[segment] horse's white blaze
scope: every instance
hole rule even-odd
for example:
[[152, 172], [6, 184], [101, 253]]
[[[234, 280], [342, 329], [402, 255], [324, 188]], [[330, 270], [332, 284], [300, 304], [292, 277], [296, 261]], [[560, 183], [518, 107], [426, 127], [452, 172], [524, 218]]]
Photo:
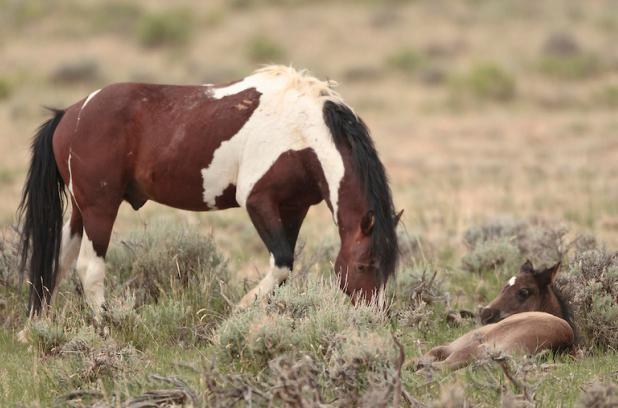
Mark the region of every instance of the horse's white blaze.
[[241, 81], [226, 87], [208, 87], [207, 92], [213, 98], [220, 99], [254, 87], [261, 94], [259, 104], [247, 122], [230, 140], [226, 141], [214, 152], [213, 159], [209, 166], [201, 170], [203, 181], [203, 200], [211, 208], [215, 208], [215, 199], [231, 184], [236, 186], [236, 200], [240, 206], [245, 206], [247, 199], [255, 185], [272, 166], [282, 153], [291, 150], [296, 151], [308, 148], [312, 149], [320, 161], [329, 189], [329, 200], [331, 204], [335, 221], [337, 223], [338, 196], [339, 186], [344, 174], [343, 162], [323, 118], [322, 109], [325, 101], [330, 100], [343, 103], [339, 95], [332, 91], [330, 83], [323, 82], [286, 67], [267, 67], [246, 78]]
[[104, 294], [105, 263], [103, 258], [98, 256], [95, 251], [92, 242], [84, 231], [84, 235], [82, 239], [80, 252], [77, 262], [77, 272], [82, 284], [86, 301], [89, 304], [96, 316], [98, 316], [105, 300]]
[[514, 276], [510, 278], [508, 282], [508, 285], [511, 286], [515, 285], [516, 281], [516, 276]]
[[77, 234], [71, 235], [71, 231], [70, 222], [67, 222], [63, 227], [59, 257], [58, 274], [56, 278], [54, 290], [52, 294], [52, 302], [53, 302], [60, 284], [66, 277], [68, 273], [74, 266], [80, 251], [81, 239], [81, 235]]

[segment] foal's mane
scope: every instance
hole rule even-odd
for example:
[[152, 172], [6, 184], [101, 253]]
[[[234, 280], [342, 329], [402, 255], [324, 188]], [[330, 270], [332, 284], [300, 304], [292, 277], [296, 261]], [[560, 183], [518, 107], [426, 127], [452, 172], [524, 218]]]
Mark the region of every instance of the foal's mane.
[[562, 318], [570, 325], [573, 330], [574, 334], [576, 334], [576, 328], [573, 319], [572, 309], [562, 293], [556, 285], [553, 284], [549, 286], [551, 290], [555, 296], [559, 304], [561, 310]]
[[327, 99], [323, 107], [323, 116], [337, 147], [348, 146], [354, 159], [356, 172], [363, 187], [368, 206], [374, 212], [375, 220], [371, 236], [372, 242], [372, 254], [378, 259], [381, 284], [385, 284], [388, 279], [395, 271], [397, 265], [399, 253], [396, 231], [395, 212], [390, 188], [384, 167], [379, 158], [368, 129], [364, 123], [347, 105]]

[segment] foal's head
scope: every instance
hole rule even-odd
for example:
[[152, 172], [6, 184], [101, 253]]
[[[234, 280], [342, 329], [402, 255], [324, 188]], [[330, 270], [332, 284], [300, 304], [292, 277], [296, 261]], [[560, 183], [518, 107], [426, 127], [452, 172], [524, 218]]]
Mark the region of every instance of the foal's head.
[[552, 284], [560, 266], [560, 262], [548, 268], [540, 270], [535, 270], [532, 264], [528, 259], [521, 267], [519, 273], [510, 279], [496, 298], [485, 307], [481, 309], [480, 315], [482, 324], [494, 323], [516, 313], [535, 311], [541, 311], [569, 320], [568, 312]]

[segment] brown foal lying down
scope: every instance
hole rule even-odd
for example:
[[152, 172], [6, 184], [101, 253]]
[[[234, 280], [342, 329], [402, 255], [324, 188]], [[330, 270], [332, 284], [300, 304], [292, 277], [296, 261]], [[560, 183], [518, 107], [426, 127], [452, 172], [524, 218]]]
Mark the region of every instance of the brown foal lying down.
[[465, 334], [449, 344], [436, 347], [420, 358], [419, 366], [430, 366], [437, 368], [458, 369], [470, 363], [487, 351], [500, 351], [508, 354], [517, 353], [533, 354], [545, 350], [561, 351], [571, 349], [576, 339], [568, 308], [553, 285], [554, 278], [559, 268], [559, 264], [541, 271], [536, 271], [528, 260], [521, 268], [518, 274], [509, 280], [498, 296], [485, 308], [481, 309], [481, 319], [483, 323], [490, 323]]

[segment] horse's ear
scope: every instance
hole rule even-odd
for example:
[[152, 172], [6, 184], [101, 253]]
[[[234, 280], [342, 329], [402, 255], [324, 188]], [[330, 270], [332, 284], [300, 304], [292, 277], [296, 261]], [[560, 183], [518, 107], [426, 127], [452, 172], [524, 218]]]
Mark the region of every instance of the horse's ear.
[[536, 272], [534, 276], [540, 286], [547, 286], [551, 285], [554, 281], [556, 275], [560, 268], [561, 263], [557, 262], [556, 264], [537, 273]]
[[399, 223], [404, 211], [404, 209], [402, 209], [402, 210], [394, 215], [394, 225], [397, 226], [398, 224]]
[[361, 230], [364, 235], [369, 236], [371, 233], [375, 223], [375, 217], [374, 212], [370, 209], [363, 217], [361, 221]]
[[532, 263], [528, 258], [523, 265], [521, 267], [521, 272], [534, 274], [534, 268]]

